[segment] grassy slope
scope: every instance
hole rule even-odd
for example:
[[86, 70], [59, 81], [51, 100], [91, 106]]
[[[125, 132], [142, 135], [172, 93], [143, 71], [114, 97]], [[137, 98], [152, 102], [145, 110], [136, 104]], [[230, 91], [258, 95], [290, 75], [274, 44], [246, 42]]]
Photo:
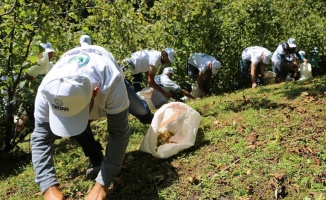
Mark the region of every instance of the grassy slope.
[[[109, 199], [262, 199], [275, 199], [275, 195], [284, 199], [326, 199], [326, 111], [326, 77], [320, 77], [308, 81], [266, 86], [258, 89], [249, 89], [230, 94], [225, 94], [187, 103], [203, 115], [194, 146], [168, 159], [157, 159], [148, 154], [140, 152], [138, 148], [148, 128], [131, 117], [132, 136], [121, 174], [111, 186]], [[55, 159], [58, 178], [61, 182], [61, 186], [68, 199], [83, 199], [94, 182], [85, 179], [84, 175], [88, 162], [81, 149], [74, 141], [66, 139], [56, 141]], [[41, 199], [41, 195], [37, 186], [34, 182], [34, 174], [28, 153], [18, 158], [9, 158], [1, 161], [0, 168], [2, 172], [0, 187], [0, 199]], [[92, 123], [97, 137], [105, 145], [105, 121], [99, 121]], [[28, 151], [28, 142], [21, 147]]]

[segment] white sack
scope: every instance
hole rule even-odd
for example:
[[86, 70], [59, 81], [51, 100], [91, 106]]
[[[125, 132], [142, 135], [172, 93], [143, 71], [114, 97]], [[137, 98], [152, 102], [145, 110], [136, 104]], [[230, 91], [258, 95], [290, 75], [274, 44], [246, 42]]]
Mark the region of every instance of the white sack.
[[153, 88], [149, 87], [147, 87], [141, 90], [142, 91], [137, 92], [137, 95], [143, 100], [145, 100], [151, 110], [155, 109], [155, 108], [151, 99], [153, 91]]
[[[140, 150], [149, 153], [158, 158], [167, 158], [176, 154], [181, 151], [190, 147], [194, 145], [198, 129], [201, 119], [201, 117], [199, 113], [189, 106], [183, 103], [179, 102], [170, 102], [172, 103], [165, 104], [155, 112], [151, 125], [148, 130], [144, 138], [140, 147]], [[163, 133], [167, 131], [172, 132], [175, 134], [170, 138], [169, 143], [160, 145], [161, 146], [157, 147], [157, 143], [158, 133]]]

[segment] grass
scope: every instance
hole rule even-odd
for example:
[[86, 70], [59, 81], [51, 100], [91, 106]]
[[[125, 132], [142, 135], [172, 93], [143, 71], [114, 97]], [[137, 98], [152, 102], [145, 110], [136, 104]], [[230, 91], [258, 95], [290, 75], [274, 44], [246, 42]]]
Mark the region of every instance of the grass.
[[[256, 89], [249, 89], [187, 102], [203, 116], [197, 135], [195, 145], [168, 159], [159, 159], [139, 151], [139, 147], [149, 126], [141, 124], [131, 116], [130, 124], [132, 132], [129, 146], [121, 172], [109, 188], [109, 199], [237, 199], [241, 200], [258, 199], [311, 199], [326, 200], [326, 100], [326, 77], [322, 76], [303, 82], [295, 82], [271, 85]], [[55, 160], [57, 175], [67, 199], [83, 199], [94, 183], [85, 179], [85, 173], [88, 162], [81, 149], [75, 141], [68, 139], [56, 140]], [[34, 182], [34, 177], [29, 150], [29, 142], [21, 144], [22, 153], [14, 157], [5, 157], [1, 159], [0, 199], [43, 199], [38, 187]], [[106, 142], [106, 122], [100, 119], [92, 124], [97, 139], [101, 141], [103, 147]]]

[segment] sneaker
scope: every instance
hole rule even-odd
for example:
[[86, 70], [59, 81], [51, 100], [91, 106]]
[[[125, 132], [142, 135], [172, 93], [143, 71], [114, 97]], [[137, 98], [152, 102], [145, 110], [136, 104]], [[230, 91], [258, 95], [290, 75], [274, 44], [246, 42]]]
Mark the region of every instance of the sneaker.
[[95, 180], [100, 170], [101, 165], [93, 165], [91, 162], [88, 166], [86, 173], [86, 178], [93, 180]]

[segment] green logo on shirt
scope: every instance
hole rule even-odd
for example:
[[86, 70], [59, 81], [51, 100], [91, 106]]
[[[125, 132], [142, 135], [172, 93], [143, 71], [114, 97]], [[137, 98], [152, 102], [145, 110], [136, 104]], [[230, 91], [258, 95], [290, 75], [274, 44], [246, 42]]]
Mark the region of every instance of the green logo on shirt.
[[88, 64], [88, 63], [90, 59], [89, 55], [86, 53], [84, 52], [80, 54], [71, 58], [68, 63], [73, 63], [78, 62], [80, 67], [82, 67]]
[[56, 105], [58, 106], [62, 106], [63, 104], [63, 102], [61, 100], [57, 99], [54, 100]]

